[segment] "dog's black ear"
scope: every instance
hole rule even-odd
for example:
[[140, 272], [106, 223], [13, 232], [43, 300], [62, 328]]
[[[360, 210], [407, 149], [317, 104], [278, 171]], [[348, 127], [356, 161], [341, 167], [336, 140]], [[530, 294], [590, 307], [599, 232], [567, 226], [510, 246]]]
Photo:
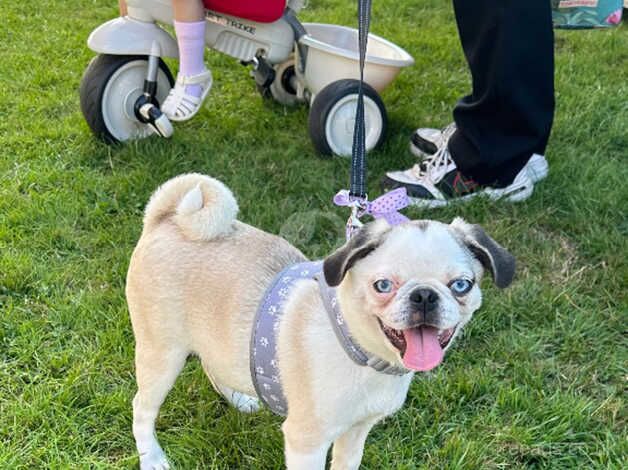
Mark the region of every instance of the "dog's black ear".
[[491, 274], [497, 287], [504, 288], [510, 285], [514, 279], [516, 262], [514, 256], [500, 245], [485, 232], [481, 226], [467, 223], [460, 218], [456, 218], [451, 225], [452, 228], [462, 235], [464, 243], [481, 263]]
[[359, 260], [365, 257], [374, 250], [381, 244], [384, 235], [373, 229], [373, 224], [369, 224], [360, 228], [358, 232], [354, 234], [350, 240], [324, 260], [323, 267], [323, 271], [327, 284], [332, 287], [338, 286], [344, 278], [347, 271]]

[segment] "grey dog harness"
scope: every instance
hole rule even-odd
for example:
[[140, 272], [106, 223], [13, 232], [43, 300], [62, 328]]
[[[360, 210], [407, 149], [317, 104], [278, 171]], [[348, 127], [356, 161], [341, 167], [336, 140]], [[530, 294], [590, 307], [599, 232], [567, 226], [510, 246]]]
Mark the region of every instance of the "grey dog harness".
[[275, 277], [266, 291], [257, 311], [251, 338], [250, 359], [251, 374], [258, 397], [275, 413], [284, 416], [288, 413], [287, 402], [283, 393], [277, 359], [277, 337], [282, 316], [284, 312], [284, 305], [297, 281], [307, 279], [315, 279], [319, 284], [321, 297], [335, 333], [346, 354], [359, 366], [368, 366], [379, 372], [391, 375], [404, 375], [411, 372], [402, 367], [396, 366], [363, 350], [352, 338], [340, 310], [335, 289], [327, 285], [323, 275], [321, 261], [308, 261], [289, 266], [283, 270]]

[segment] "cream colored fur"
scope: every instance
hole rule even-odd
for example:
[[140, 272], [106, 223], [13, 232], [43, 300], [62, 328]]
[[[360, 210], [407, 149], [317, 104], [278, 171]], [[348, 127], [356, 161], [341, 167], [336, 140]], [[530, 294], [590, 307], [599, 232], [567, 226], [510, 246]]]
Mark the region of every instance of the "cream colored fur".
[[145, 210], [144, 225], [144, 230], [150, 230], [156, 226], [165, 219], [170, 217], [189, 240], [210, 240], [218, 236], [228, 234], [238, 211], [237, 203], [230, 190], [222, 182], [207, 176], [193, 173], [181, 175], [168, 181], [153, 194]]
[[[197, 355], [215, 388], [243, 410], [256, 410], [255, 392], [249, 370], [249, 349], [252, 325], [258, 303], [271, 280], [283, 267], [306, 258], [286, 241], [235, 220], [237, 205], [231, 192], [219, 181], [196, 173], [173, 178], [157, 190], [146, 207], [143, 233], [134, 251], [128, 273], [126, 293], [136, 342], [136, 371], [138, 391], [133, 403], [134, 413], [133, 427], [142, 469], [169, 469], [166, 457], [155, 437], [154, 427], [159, 409], [189, 355]], [[284, 426], [286, 464], [290, 470], [324, 469], [328, 447], [334, 442], [332, 469], [358, 469], [366, 437], [373, 424], [402, 407], [413, 373], [400, 376], [386, 375], [353, 363], [340, 345], [332, 329], [315, 281], [300, 281], [288, 300], [278, 335], [278, 362], [289, 411]], [[444, 271], [461, 269], [481, 277], [482, 268], [458, 242], [456, 231], [441, 223], [409, 224], [391, 229], [381, 221], [373, 230], [385, 234], [381, 248], [355, 264], [339, 287], [339, 301], [349, 327], [364, 348], [400, 365], [400, 355], [388, 341], [375, 318], [385, 319], [394, 312], [379, 311], [367, 292], [374, 276], [382, 274], [402, 276], [440, 286], [451, 273]], [[449, 321], [466, 323], [480, 302], [479, 287], [475, 287], [474, 302], [452, 310]]]

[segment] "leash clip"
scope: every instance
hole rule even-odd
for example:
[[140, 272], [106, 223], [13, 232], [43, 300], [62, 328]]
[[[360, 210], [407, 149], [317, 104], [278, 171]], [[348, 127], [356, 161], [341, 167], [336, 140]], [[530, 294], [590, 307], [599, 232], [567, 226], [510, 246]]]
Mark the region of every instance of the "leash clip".
[[383, 218], [391, 225], [397, 225], [407, 222], [409, 219], [398, 211], [409, 205], [409, 199], [405, 188], [397, 188], [369, 202], [366, 194], [364, 197], [352, 196], [348, 190], [342, 190], [337, 193], [334, 198], [334, 204], [351, 208], [351, 213], [346, 225], [346, 233], [347, 239], [350, 239], [354, 232], [364, 224], [359, 219], [366, 214], [372, 215], [375, 219]]
[[366, 200], [357, 199], [351, 202], [351, 213], [347, 221], [346, 226], [346, 236], [347, 240], [350, 239], [353, 234], [364, 225], [360, 220], [360, 218], [364, 213], [364, 209], [366, 205]]
[[359, 219], [367, 212], [368, 206], [368, 196], [360, 197], [351, 195], [349, 190], [340, 190], [334, 197], [334, 204], [351, 208], [351, 213], [346, 224], [346, 236], [347, 240], [364, 224]]

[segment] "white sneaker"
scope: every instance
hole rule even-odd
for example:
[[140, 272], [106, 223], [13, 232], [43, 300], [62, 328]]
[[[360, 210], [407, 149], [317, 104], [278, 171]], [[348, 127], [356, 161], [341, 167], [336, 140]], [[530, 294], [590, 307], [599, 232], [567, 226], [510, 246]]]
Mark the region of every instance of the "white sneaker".
[[[454, 121], [442, 129], [424, 128], [419, 128], [413, 133], [410, 143], [410, 150], [414, 155], [423, 160], [423, 164], [427, 163], [441, 147], [447, 146], [449, 140], [457, 128]], [[549, 168], [547, 160], [544, 155], [534, 153], [525, 166], [529, 178], [535, 183], [547, 177]]]
[[[482, 195], [491, 199], [502, 199], [512, 202], [522, 201], [530, 197], [533, 191], [535, 180], [530, 175], [536, 175], [532, 157], [524, 168], [518, 173], [511, 184], [503, 188], [497, 188], [480, 184], [462, 174], [457, 168], [446, 146], [442, 146], [435, 154], [409, 169], [404, 171], [388, 172], [382, 181], [382, 187], [384, 191], [405, 187], [413, 205], [428, 208], [442, 207], [458, 201], [466, 201], [478, 196]], [[538, 164], [539, 171], [547, 173], [547, 166], [543, 169], [539, 163], [546, 160], [538, 154], [534, 161]]]
[[428, 158], [437, 152], [439, 148], [447, 145], [449, 139], [456, 129], [456, 124], [453, 122], [442, 129], [426, 128], [418, 128], [411, 137], [410, 142], [410, 150], [416, 157], [421, 159]]

